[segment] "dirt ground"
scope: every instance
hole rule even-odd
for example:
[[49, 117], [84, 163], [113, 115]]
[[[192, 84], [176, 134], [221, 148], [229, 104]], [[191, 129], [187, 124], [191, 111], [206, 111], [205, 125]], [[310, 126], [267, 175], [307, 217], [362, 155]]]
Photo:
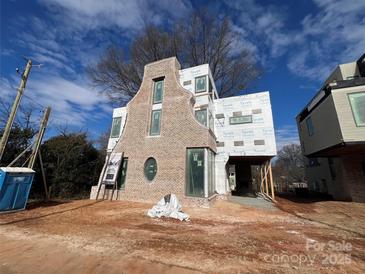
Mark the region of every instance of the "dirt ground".
[[293, 201], [278, 197], [277, 210], [263, 210], [226, 201], [217, 200], [212, 208], [186, 208], [184, 211], [190, 214], [191, 220], [187, 222], [165, 219], [152, 219], [145, 215], [152, 204], [118, 201], [99, 201], [81, 200], [69, 202], [32, 203], [27, 210], [15, 213], [0, 215], [0, 274], [17, 273], [199, 273], [203, 272], [216, 273], [365, 273], [365, 204], [327, 201], [323, 202]]

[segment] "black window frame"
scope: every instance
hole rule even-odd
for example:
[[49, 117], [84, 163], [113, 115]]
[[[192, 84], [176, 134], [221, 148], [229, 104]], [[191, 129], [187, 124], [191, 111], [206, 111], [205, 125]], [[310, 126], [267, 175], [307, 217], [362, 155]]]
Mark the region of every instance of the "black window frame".
[[314, 131], [313, 121], [311, 116], [308, 116], [305, 122], [306, 123], [307, 133], [308, 131], [308, 136], [313, 136], [315, 132]]
[[[207, 92], [207, 75], [201, 75], [203, 76], [199, 76], [195, 77], [195, 93], [202, 93]], [[197, 85], [197, 79], [201, 79], [199, 78], [204, 78], [205, 80], [204, 79], [205, 83], [205, 87], [204, 90], [199, 90], [198, 92]]]
[[[152, 110], [151, 115], [150, 124], [149, 135], [152, 136], [159, 136], [161, 133], [161, 122], [162, 110], [160, 109], [156, 109], [158, 110]], [[152, 133], [153, 125], [153, 120], [154, 114], [155, 112], [159, 112], [160, 113], [159, 118], [159, 128], [158, 133]]]
[[[154, 79], [153, 82], [153, 94], [152, 103], [155, 104], [159, 104], [163, 102], [164, 92], [164, 78], [157, 78], [159, 79]], [[161, 95], [161, 99], [158, 101], [155, 100], [156, 96], [156, 84], [160, 82], [162, 82], [162, 88]]]
[[356, 119], [354, 110], [353, 106], [351, 102], [351, 96], [355, 94], [364, 94], [365, 96], [365, 91], [361, 91], [359, 92], [355, 92], [349, 93], [347, 94], [348, 100], [350, 105], [353, 118], [353, 119], [355, 123], [356, 127], [365, 127], [365, 124], [361, 125], [361, 124], [359, 125], [357, 120]]
[[[110, 138], [118, 138], [120, 135], [121, 130], [122, 126], [121, 127], [122, 123], [122, 116], [117, 116], [119, 117], [113, 117], [112, 124], [112, 126], [110, 134]], [[113, 134], [115, 130], [115, 120], [118, 119], [119, 119], [120, 122], [119, 127], [118, 133], [115, 135]]]

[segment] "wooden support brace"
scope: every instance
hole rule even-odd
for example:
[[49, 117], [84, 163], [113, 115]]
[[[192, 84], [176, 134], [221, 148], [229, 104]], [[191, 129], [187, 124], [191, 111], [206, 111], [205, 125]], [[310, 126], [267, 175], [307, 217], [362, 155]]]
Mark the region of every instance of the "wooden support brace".
[[269, 195], [268, 182], [268, 177], [267, 179], [268, 175], [267, 177], [268, 173], [267, 167], [267, 163], [266, 161], [264, 165], [265, 181], [265, 192], [268, 196]]
[[260, 192], [264, 192], [263, 181], [263, 168], [261, 164], [260, 167], [260, 180], [261, 178], [260, 183]]
[[271, 196], [274, 201], [275, 201], [275, 197], [274, 184], [273, 180], [272, 171], [271, 162], [269, 162], [269, 176], [270, 180], [271, 192]]
[[39, 148], [38, 154], [40, 165], [42, 176], [43, 182], [45, 193], [46, 201], [50, 200], [50, 193], [49, 193], [47, 184], [46, 179], [43, 163], [41, 152], [41, 151]]

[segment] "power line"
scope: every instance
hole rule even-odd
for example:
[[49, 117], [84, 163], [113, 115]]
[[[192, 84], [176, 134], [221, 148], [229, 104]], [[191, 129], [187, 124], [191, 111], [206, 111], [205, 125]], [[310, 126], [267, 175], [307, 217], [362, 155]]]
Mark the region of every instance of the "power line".
[[36, 101], [32, 98], [29, 96], [25, 94], [22, 95], [33, 103], [41, 107], [42, 109], [46, 108], [46, 106], [42, 104], [40, 104], [40, 103]]

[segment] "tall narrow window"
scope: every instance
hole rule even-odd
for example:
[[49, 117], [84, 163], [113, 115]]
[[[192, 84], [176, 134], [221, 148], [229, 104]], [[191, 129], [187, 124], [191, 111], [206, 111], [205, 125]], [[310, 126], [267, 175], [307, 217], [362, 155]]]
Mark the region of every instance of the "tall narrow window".
[[352, 110], [353, 115], [356, 125], [356, 126], [360, 127], [361, 126], [365, 126], [365, 92], [360, 92], [356, 93], [353, 93], [348, 95], [350, 103]]
[[158, 80], [160, 81], [155, 81], [154, 84], [153, 103], [153, 104], [162, 103], [163, 96], [164, 80]]
[[205, 148], [194, 148], [192, 149], [187, 149], [187, 164], [186, 162], [187, 167], [186, 194], [190, 196], [204, 197], [204, 175], [205, 165], [204, 160]]
[[160, 126], [161, 114], [161, 110], [154, 110], [153, 112], [152, 110], [151, 120], [150, 131], [150, 135], [160, 135]]
[[128, 158], [123, 158], [122, 165], [120, 171], [118, 186], [119, 189], [124, 189], [125, 187], [125, 183], [127, 170], [128, 162]]
[[199, 76], [201, 77], [196, 77], [195, 80], [195, 92], [198, 93], [205, 92], [207, 90], [206, 87], [206, 76]]
[[114, 119], [113, 117], [112, 128], [110, 138], [118, 138], [120, 133], [121, 127], [121, 123], [122, 117], [115, 117]]
[[213, 152], [209, 149], [207, 150], [208, 154], [208, 196], [211, 196], [215, 191], [215, 156]]
[[207, 109], [204, 109], [200, 110], [196, 110], [195, 112], [195, 116], [198, 121], [203, 125], [207, 126]]
[[313, 118], [309, 117], [306, 120], [306, 124], [308, 132], [308, 135], [311, 136], [314, 134], [314, 129], [312, 119]]

